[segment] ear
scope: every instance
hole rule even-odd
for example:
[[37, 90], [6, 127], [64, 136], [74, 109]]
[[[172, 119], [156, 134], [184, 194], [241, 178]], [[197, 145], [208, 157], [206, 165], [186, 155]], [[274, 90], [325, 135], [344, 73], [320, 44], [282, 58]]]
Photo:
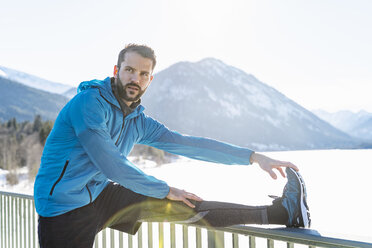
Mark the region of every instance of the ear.
[[114, 67], [114, 69], [113, 74], [116, 79], [116, 77], [118, 72], [118, 68], [116, 64]]
[[150, 85], [154, 77], [155, 76], [151, 75], [149, 85]]

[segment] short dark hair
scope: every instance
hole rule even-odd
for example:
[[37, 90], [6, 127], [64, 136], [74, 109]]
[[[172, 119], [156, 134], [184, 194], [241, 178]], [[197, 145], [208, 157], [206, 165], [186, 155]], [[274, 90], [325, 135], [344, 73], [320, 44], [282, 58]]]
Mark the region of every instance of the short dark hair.
[[153, 70], [156, 64], [156, 57], [155, 53], [153, 49], [145, 45], [140, 45], [132, 43], [131, 44], [127, 44], [124, 49], [120, 51], [118, 58], [117, 66], [120, 68], [121, 63], [124, 61], [125, 55], [126, 53], [131, 52], [135, 52], [142, 56], [142, 57], [151, 59], [152, 61], [152, 68]]

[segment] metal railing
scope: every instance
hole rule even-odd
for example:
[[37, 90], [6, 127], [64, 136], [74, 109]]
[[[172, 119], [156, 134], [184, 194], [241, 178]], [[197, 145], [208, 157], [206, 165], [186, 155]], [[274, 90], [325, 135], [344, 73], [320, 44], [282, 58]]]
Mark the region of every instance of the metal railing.
[[21, 247], [38, 247], [37, 234], [37, 215], [35, 211], [33, 196], [13, 193], [4, 192], [0, 192], [0, 248]]
[[[368, 243], [350, 240], [332, 238], [322, 236], [314, 230], [302, 229], [286, 229], [288, 228], [275, 229], [261, 228], [249, 226], [236, 226], [220, 228], [212, 228], [189, 225], [185, 225], [169, 223], [144, 223], [136, 235], [130, 235], [108, 228], [102, 231], [96, 236], [94, 246], [96, 248], [117, 247], [159, 248], [170, 247], [184, 248], [193, 247], [198, 248], [203, 247], [214, 248], [230, 247], [232, 248], [247, 247], [251, 248], [260, 247], [265, 247], [269, 248], [278, 247], [294, 248], [295, 247], [334, 247], [349, 248], [353, 247], [372, 248], [372, 243]], [[0, 247], [12, 248], [19, 247], [29, 248], [38, 247], [37, 232], [37, 216], [34, 205], [33, 197], [29, 195], [18, 194], [0, 191]]]

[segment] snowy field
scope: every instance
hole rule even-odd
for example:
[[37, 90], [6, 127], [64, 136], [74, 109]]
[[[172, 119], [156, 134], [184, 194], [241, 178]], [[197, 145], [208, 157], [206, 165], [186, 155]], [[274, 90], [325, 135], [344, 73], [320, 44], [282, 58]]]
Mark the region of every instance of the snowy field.
[[28, 171], [26, 167], [24, 168], [18, 169], [17, 173], [19, 178], [19, 183], [15, 185], [8, 185], [6, 180], [6, 176], [9, 172], [5, 170], [0, 169], [0, 191], [15, 192], [13, 193], [27, 194], [32, 195], [33, 193], [33, 182], [28, 181]]
[[[371, 226], [372, 220], [372, 200], [371, 196], [372, 182], [370, 178], [372, 174], [372, 150], [321, 150], [317, 151], [275, 152], [265, 154], [277, 159], [290, 161], [298, 166], [307, 186], [309, 204], [312, 222], [311, 228], [318, 230], [321, 235], [357, 240], [361, 241], [372, 242], [372, 230]], [[175, 164], [165, 165], [161, 168], [146, 169], [146, 172], [166, 181], [169, 185], [179, 187], [199, 195], [205, 200], [212, 200], [227, 201], [251, 205], [260, 205], [271, 204], [271, 199], [266, 195], [276, 195], [281, 196], [286, 180], [278, 175], [278, 179], [274, 180], [266, 173], [259, 169], [257, 165], [249, 166], [228, 166], [182, 159]]]
[[[370, 176], [372, 172], [372, 150], [320, 150], [312, 151], [274, 152], [265, 154], [277, 159], [290, 161], [298, 166], [307, 186], [308, 198], [312, 221], [312, 229], [318, 230], [321, 235], [357, 240], [361, 241], [372, 242], [372, 229], [370, 228], [372, 221], [371, 209], [372, 205], [371, 195], [372, 183]], [[281, 195], [286, 179], [279, 177], [274, 181], [269, 175], [259, 169], [257, 165], [249, 166], [231, 166], [208, 163], [183, 158], [171, 163], [155, 168], [151, 162], [142, 163], [145, 172], [167, 181], [169, 185], [181, 188], [194, 193], [206, 200], [226, 201], [250, 205], [261, 205], [270, 204], [272, 200], [266, 195]], [[19, 185], [13, 186], [6, 185], [5, 177], [7, 172], [0, 169], [0, 191], [8, 191], [26, 194], [32, 194], [32, 182], [27, 181], [27, 171], [20, 169], [21, 176]]]

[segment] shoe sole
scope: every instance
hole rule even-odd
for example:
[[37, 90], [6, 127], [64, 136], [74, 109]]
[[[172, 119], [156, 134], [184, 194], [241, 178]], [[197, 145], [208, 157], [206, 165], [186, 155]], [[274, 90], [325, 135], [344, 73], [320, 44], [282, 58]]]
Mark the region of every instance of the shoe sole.
[[305, 197], [303, 196], [308, 194], [306, 192], [306, 187], [304, 181], [302, 177], [298, 172], [291, 168], [288, 168], [296, 175], [296, 179], [297, 178], [301, 188], [301, 201], [300, 199], [301, 216], [303, 221], [304, 227], [310, 227], [310, 221], [308, 215], [308, 209]]

